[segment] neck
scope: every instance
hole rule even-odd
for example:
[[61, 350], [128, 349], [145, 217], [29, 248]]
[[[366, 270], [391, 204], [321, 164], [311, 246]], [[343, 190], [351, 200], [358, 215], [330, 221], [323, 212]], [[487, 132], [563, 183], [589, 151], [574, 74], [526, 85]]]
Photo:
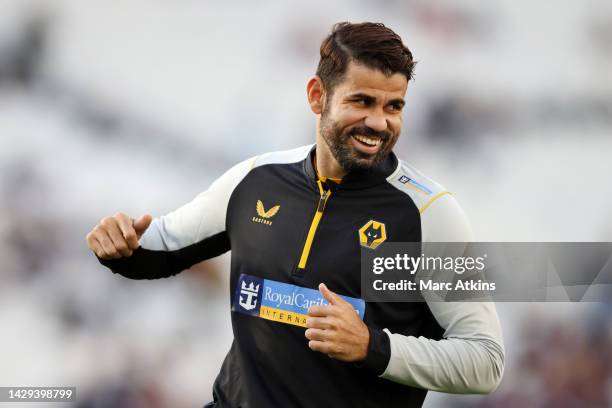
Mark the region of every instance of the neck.
[[314, 161], [314, 166], [318, 175], [318, 176], [336, 179], [340, 179], [346, 175], [347, 173], [332, 155], [325, 141], [321, 140], [316, 146]]

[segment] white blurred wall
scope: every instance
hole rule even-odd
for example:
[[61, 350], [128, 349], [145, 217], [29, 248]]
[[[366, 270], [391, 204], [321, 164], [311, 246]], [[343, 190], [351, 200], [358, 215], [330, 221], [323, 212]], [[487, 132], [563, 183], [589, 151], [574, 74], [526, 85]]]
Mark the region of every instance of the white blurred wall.
[[[537, 0], [528, 6], [514, 2], [337, 1], [283, 2], [144, 1], [0, 0], [0, 255], [4, 260], [0, 277], [0, 385], [77, 384], [84, 393], [133, 369], [137, 377], [159, 382], [175, 406], [193, 406], [210, 398], [211, 385], [231, 340], [227, 288], [222, 281], [211, 288], [193, 273], [159, 282], [130, 282], [114, 276], [98, 265], [85, 246], [84, 235], [102, 217], [116, 212], [164, 214], [191, 199], [233, 163], [255, 154], [310, 143], [314, 138], [314, 119], [306, 103], [305, 86], [318, 61], [318, 45], [335, 21], [382, 21], [400, 34], [419, 62], [407, 95], [406, 122], [397, 153], [449, 188], [464, 206], [480, 241], [612, 241], [610, 162], [612, 155], [612, 21], [609, 2], [594, 0], [574, 3]], [[499, 305], [507, 340], [534, 305]], [[226, 279], [226, 257], [204, 266]], [[567, 308], [541, 304], [544, 315], [563, 315]], [[16, 75], [15, 63], [33, 71], [26, 80]], [[509, 344], [509, 368], [521, 347]], [[589, 313], [589, 305], [579, 305], [579, 313]], [[157, 373], [153, 379], [146, 377], [146, 370]]]

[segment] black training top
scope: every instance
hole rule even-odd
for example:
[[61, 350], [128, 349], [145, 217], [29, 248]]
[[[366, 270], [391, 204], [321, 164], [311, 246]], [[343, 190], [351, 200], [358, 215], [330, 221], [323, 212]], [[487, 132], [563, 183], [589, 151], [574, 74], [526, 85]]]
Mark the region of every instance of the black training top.
[[[132, 279], [156, 279], [174, 275], [196, 263], [231, 250], [231, 281], [230, 293], [234, 340], [214, 385], [213, 395], [218, 407], [421, 407], [428, 389], [445, 392], [484, 393], [492, 391], [499, 383], [503, 367], [503, 349], [499, 323], [492, 303], [369, 303], [361, 300], [360, 251], [363, 246], [374, 250], [386, 242], [471, 241], [470, 227], [454, 198], [446, 190], [391, 154], [379, 167], [366, 171], [350, 173], [339, 183], [317, 177], [312, 160], [315, 148], [311, 145], [287, 151], [263, 154], [240, 163], [228, 171], [191, 202], [164, 216], [156, 218], [140, 240], [141, 246], [130, 258], [100, 261], [114, 272]], [[317, 289], [321, 281], [353, 304], [371, 332], [367, 359], [359, 364], [341, 362], [310, 349], [303, 333], [307, 311], [311, 305], [325, 303]]]

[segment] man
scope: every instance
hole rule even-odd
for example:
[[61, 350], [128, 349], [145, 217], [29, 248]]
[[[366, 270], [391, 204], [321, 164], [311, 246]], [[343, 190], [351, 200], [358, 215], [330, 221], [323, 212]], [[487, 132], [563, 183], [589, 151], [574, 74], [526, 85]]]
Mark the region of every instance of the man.
[[338, 23], [322, 44], [318, 72], [306, 85], [309, 104], [317, 119], [316, 145], [261, 155], [234, 166], [191, 202], [165, 216], [154, 219], [148, 214], [134, 221], [122, 213], [103, 219], [86, 238], [90, 248], [111, 271], [133, 279], [155, 279], [174, 275], [196, 263], [231, 250], [231, 300], [234, 340], [213, 388], [215, 407], [421, 407], [427, 390], [458, 393], [489, 393], [496, 388], [502, 376], [504, 355], [498, 318], [492, 303], [365, 303], [360, 297], [360, 249], [374, 250], [385, 242], [470, 241], [470, 227], [454, 198], [443, 188], [400, 160], [391, 152], [400, 134], [405, 93], [414, 68], [413, 57], [398, 35], [380, 23]]

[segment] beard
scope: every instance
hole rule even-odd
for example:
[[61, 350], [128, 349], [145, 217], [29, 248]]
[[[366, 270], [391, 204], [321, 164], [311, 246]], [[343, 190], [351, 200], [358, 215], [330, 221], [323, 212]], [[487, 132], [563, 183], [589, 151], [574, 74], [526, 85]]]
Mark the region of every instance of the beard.
[[[343, 130], [339, 123], [332, 120], [329, 116], [328, 112], [324, 111], [321, 115], [320, 124], [320, 132], [335, 159], [346, 172], [361, 171], [370, 169], [379, 165], [385, 160], [391, 151], [399, 135], [393, 136], [391, 132], [387, 131], [378, 132], [366, 126], [357, 126]], [[375, 154], [371, 155], [359, 151], [352, 145], [351, 138], [355, 135], [359, 135], [379, 138], [381, 141], [381, 146]]]

